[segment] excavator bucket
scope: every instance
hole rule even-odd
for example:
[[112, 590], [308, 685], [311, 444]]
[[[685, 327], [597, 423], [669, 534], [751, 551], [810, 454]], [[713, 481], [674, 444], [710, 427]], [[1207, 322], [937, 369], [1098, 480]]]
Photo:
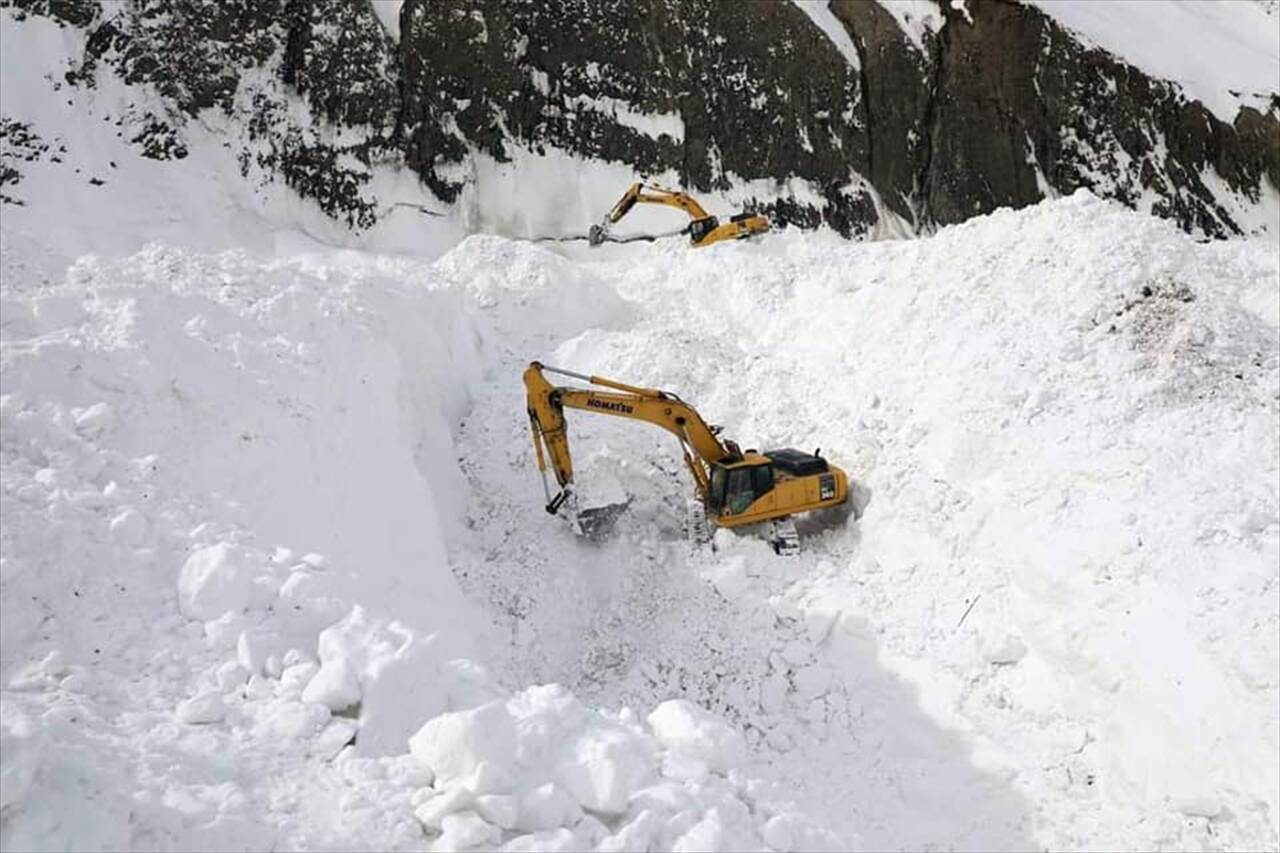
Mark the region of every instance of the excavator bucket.
[[618, 520], [629, 507], [632, 500], [628, 499], [620, 503], [612, 503], [580, 510], [576, 515], [574, 522], [576, 530], [579, 534], [592, 541], [598, 542], [606, 539], [612, 531]]
[[575, 506], [571, 507], [573, 523], [577, 533], [593, 541], [602, 541], [608, 537], [618, 520], [630, 505], [632, 500], [616, 477], [606, 470], [597, 470], [574, 496]]

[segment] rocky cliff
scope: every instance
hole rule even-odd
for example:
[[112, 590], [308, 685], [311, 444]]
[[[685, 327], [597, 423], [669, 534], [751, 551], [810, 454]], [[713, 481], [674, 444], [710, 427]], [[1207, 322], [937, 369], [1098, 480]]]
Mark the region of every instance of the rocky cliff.
[[[4, 16], [51, 18], [82, 38], [56, 84], [88, 89], [113, 76], [135, 93], [118, 112], [119, 133], [145, 158], [182, 158], [193, 122], [217, 129], [237, 153], [242, 177], [258, 185], [281, 181], [355, 229], [369, 227], [386, 207], [370, 183], [381, 165], [407, 166], [444, 206], [460, 203], [488, 165], [515, 164], [551, 152], [588, 163], [617, 163], [636, 175], [659, 176], [698, 192], [726, 192], [782, 223], [809, 227], [825, 222], [844, 234], [917, 232], [1082, 187], [1173, 220], [1187, 230], [1221, 238], [1249, 230], [1244, 216], [1280, 189], [1280, 95], [1225, 120], [1167, 83], [1082, 40], [1036, 7], [1006, 0], [916, 4], [916, 26], [904, 26], [902, 12], [868, 0], [832, 0], [818, 11], [854, 45], [850, 56], [814, 14], [790, 2], [717, 3], [688, 0], [406, 0], [402, 5], [382, 0], [4, 0]], [[5, 148], [4, 183], [16, 186], [39, 131], [6, 116]], [[11, 185], [5, 200], [21, 200]]]

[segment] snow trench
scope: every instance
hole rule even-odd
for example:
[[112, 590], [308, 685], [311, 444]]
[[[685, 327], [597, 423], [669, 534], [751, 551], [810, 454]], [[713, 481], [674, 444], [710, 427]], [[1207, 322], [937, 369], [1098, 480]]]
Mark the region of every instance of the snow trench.
[[[237, 251], [206, 255], [157, 244], [120, 261], [85, 255], [54, 285], [4, 288], [0, 348], [0, 462], [3, 466], [0, 827], [5, 849], [919, 849], [1275, 847], [1280, 794], [1279, 414], [1280, 271], [1272, 243], [1197, 244], [1166, 224], [1082, 194], [946, 229], [928, 240], [860, 244], [786, 232], [757, 243], [692, 250], [680, 239], [580, 252], [475, 235], [435, 262], [343, 251], [270, 259]], [[804, 554], [787, 561], [749, 534], [717, 533], [714, 550], [692, 551], [679, 532], [689, 484], [666, 434], [612, 419], [570, 419], [579, 481], [619, 486], [634, 499], [608, 542], [585, 542], [543, 512], [519, 374], [530, 359], [677, 391], [744, 446], [820, 448], [872, 492], [862, 521], [802, 527]]]

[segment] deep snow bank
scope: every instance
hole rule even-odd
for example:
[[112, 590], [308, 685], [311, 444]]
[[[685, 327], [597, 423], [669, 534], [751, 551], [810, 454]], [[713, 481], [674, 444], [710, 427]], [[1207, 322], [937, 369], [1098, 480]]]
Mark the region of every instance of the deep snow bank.
[[781, 565], [753, 540], [721, 535], [717, 555], [690, 558], [677, 538], [686, 483], [673, 444], [655, 431], [598, 417], [570, 419], [582, 479], [613, 478], [635, 499], [614, 544], [587, 549], [534, 511], [541, 500], [530, 449], [520, 450], [523, 479], [477, 450], [525, 444], [518, 388], [486, 389], [461, 439], [473, 488], [469, 519], [480, 534], [454, 557], [512, 627], [515, 670], [565, 682], [591, 702], [642, 704], [674, 694], [690, 696], [741, 724], [760, 771], [777, 775], [838, 828], [855, 827], [871, 847], [1099, 847], [1275, 846], [1280, 800], [1280, 588], [1280, 417], [1280, 271], [1274, 242], [1196, 243], [1162, 223], [1082, 194], [1023, 211], [997, 213], [919, 241], [855, 244], [781, 233], [757, 244], [691, 251], [676, 242], [581, 258], [590, 271], [645, 308], [632, 327], [575, 334], [544, 357], [549, 363], [678, 392], [745, 446], [819, 446], [874, 492], [866, 518], [849, 528], [810, 532], [802, 559]]
[[799, 816], [768, 786], [741, 775], [741, 735], [698, 708], [664, 704], [646, 724], [633, 711], [593, 711], [554, 685], [511, 694], [474, 661], [492, 658], [500, 647], [449, 571], [446, 541], [464, 536], [453, 435], [490, 363], [496, 335], [517, 325], [529, 332], [607, 327], [628, 314], [620, 298], [574, 301], [586, 279], [553, 254], [476, 237], [440, 265], [339, 253], [268, 262], [237, 251], [209, 257], [155, 245], [124, 261], [82, 257], [58, 286], [5, 287], [2, 350], [3, 574], [3, 835], [5, 848], [68, 848], [464, 847], [509, 842], [512, 849], [760, 846], [840, 847], [842, 843]]

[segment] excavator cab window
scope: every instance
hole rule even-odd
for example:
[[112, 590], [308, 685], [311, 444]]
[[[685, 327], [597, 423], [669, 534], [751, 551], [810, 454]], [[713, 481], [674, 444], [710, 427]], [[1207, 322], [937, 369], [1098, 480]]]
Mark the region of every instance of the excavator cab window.
[[703, 219], [699, 219], [692, 221], [688, 227], [692, 244], [699, 244], [709, 234], [719, 226], [718, 219], [714, 216], [710, 216]]
[[750, 467], [741, 467], [730, 470], [728, 489], [726, 500], [727, 514], [736, 515], [746, 511], [754, 500], [753, 471]]
[[717, 515], [724, 503], [729, 472], [723, 465], [712, 465], [712, 469], [708, 499], [708, 508]]
[[773, 488], [773, 473], [771, 464], [730, 468], [718, 464], [712, 466], [711, 480], [708, 498], [709, 509], [715, 514], [737, 515], [743, 513], [759, 498]]
[[754, 498], [757, 499], [761, 497], [773, 488], [774, 481], [773, 476], [772, 465], [765, 464], [756, 466], [752, 468]]

